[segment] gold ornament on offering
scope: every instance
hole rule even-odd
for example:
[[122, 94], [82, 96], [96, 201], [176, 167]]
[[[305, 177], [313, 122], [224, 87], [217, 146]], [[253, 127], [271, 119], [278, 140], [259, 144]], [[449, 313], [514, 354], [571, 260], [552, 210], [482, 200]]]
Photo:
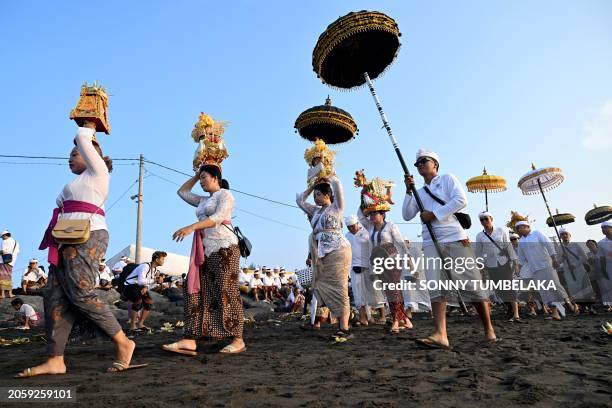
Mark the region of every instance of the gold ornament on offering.
[[394, 203], [392, 199], [392, 188], [394, 183], [390, 181], [385, 181], [377, 177], [369, 181], [365, 178], [364, 170], [360, 170], [355, 172], [354, 185], [357, 187], [361, 187], [361, 209], [364, 215], [377, 211], [389, 211]]
[[294, 126], [298, 133], [304, 138], [313, 142], [317, 139], [321, 139], [327, 144], [335, 144], [347, 142], [354, 138], [358, 130], [357, 126], [351, 115], [346, 111], [340, 108], [333, 106], [328, 96], [324, 105], [315, 106], [306, 110], [299, 115], [295, 122]]
[[108, 95], [105, 89], [95, 80], [92, 86], [88, 86], [86, 81], [81, 88], [80, 98], [75, 108], [71, 110], [69, 118], [74, 120], [80, 126], [82, 126], [87, 120], [96, 124], [96, 131], [110, 134], [110, 124], [108, 120]]
[[[317, 139], [311, 148], [305, 150], [304, 158], [309, 167], [307, 178], [307, 184], [310, 188], [323, 180], [327, 180], [334, 175], [333, 164], [336, 152], [328, 148], [326, 144], [323, 140]], [[318, 163], [314, 165], [315, 159], [320, 159]]]
[[530, 222], [528, 216], [523, 216], [518, 213], [519, 212], [511, 211], [511, 220], [506, 223], [506, 227], [510, 229], [512, 232], [516, 232], [515, 226], [517, 222], [522, 221]]
[[194, 141], [198, 144], [193, 161], [193, 170], [197, 172], [199, 168], [204, 165], [213, 165], [221, 168], [221, 162], [229, 155], [224, 143], [223, 136], [227, 122], [216, 121], [208, 115], [202, 112], [199, 117], [198, 121], [195, 125], [191, 135]]

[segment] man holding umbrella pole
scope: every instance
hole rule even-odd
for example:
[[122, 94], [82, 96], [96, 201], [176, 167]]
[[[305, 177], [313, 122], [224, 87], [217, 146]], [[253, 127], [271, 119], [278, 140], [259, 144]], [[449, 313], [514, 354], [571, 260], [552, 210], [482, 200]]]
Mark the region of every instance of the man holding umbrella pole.
[[[488, 293], [473, 285], [473, 281], [481, 281], [481, 275], [467, 234], [455, 214], [467, 205], [467, 199], [461, 184], [453, 174], [438, 175], [440, 159], [436, 152], [420, 149], [417, 153], [415, 166], [424, 181], [424, 186], [417, 191], [422, 202], [423, 210], [419, 213], [423, 226], [423, 237], [424, 267], [428, 283], [435, 281], [441, 285], [453, 281], [460, 286], [459, 292], [462, 299], [473, 304], [477, 311], [483, 324], [486, 341], [490, 343], [498, 342], [490, 317], [490, 306], [488, 302]], [[418, 344], [431, 348], [450, 348], [446, 328], [446, 305], [449, 300], [456, 301], [455, 292], [439, 287], [430, 291], [435, 330], [431, 336], [416, 340]], [[407, 190], [403, 206], [403, 219], [408, 221], [414, 218], [419, 212], [419, 207], [413, 194], [414, 179], [411, 175], [405, 174], [405, 183]], [[426, 224], [431, 227], [438, 241], [443, 257], [438, 253]], [[454, 266], [444, 270], [449, 263]]]

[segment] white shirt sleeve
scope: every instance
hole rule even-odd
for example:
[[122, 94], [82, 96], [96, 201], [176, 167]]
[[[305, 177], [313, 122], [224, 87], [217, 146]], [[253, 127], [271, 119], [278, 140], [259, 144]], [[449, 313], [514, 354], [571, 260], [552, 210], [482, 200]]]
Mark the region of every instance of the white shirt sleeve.
[[405, 197], [402, 208], [402, 216], [405, 221], [409, 221], [413, 219], [417, 215], [419, 211], [418, 206], [415, 199], [413, 195], [409, 194], [406, 194]]
[[448, 193], [450, 199], [446, 201], [446, 204], [433, 210], [434, 214], [438, 220], [448, 220], [457, 212], [466, 207], [467, 203], [467, 198], [463, 189], [458, 179], [453, 174], [447, 174], [442, 177], [444, 191]]
[[201, 196], [190, 191], [184, 191], [178, 190], [180, 191], [177, 191], [178, 196], [182, 199], [187, 203], [195, 207], [198, 207], [202, 199], [206, 199], [209, 197]]
[[307, 197], [306, 191], [304, 191], [304, 192], [296, 194], [296, 204], [307, 214], [311, 217], [312, 217], [317, 210], [319, 208], [315, 205], [311, 204], [306, 201]]
[[330, 178], [329, 182], [331, 187], [334, 199], [333, 205], [342, 212], [344, 209], [344, 198], [343, 187], [338, 177], [334, 175], [334, 176]]
[[94, 129], [79, 127], [77, 135], [75, 140], [80, 154], [86, 163], [87, 167], [94, 176], [108, 175], [108, 169], [104, 161], [95, 148], [92, 142], [93, 137], [95, 133]]

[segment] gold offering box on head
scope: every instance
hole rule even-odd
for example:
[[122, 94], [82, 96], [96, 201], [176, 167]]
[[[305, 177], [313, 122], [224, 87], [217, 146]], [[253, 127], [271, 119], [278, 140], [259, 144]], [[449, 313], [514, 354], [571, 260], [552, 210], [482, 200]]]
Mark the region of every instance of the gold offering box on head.
[[90, 121], [96, 123], [96, 131], [110, 134], [110, 124], [108, 120], [108, 95], [105, 89], [96, 82], [90, 87], [85, 81], [81, 88], [80, 98], [75, 108], [70, 113], [70, 119], [74, 119], [79, 126], [83, 126], [85, 121]]

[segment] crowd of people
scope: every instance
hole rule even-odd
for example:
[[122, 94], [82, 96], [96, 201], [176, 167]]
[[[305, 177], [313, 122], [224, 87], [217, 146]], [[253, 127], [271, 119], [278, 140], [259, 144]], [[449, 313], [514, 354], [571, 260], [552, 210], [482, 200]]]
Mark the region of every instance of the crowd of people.
[[[156, 250], [150, 262], [137, 265], [124, 258], [110, 268], [103, 262], [109, 237], [103, 205], [108, 195], [112, 161], [103, 154], [95, 135], [95, 124], [86, 121], [78, 130], [68, 164], [75, 177], [61, 190], [53, 217], [39, 249], [48, 249], [48, 275], [32, 258], [20, 287], [25, 295], [43, 288], [48, 361], [20, 372], [17, 378], [65, 373], [64, 351], [77, 314], [86, 318], [109, 336], [115, 345], [115, 358], [108, 371], [114, 373], [145, 366], [132, 363], [136, 343], [128, 337], [107, 304], [99, 298], [97, 290], [116, 287], [130, 303], [130, 330], [148, 329], [145, 323], [154, 303], [150, 291], [183, 290], [184, 324], [183, 337], [161, 347], [168, 352], [191, 356], [198, 355], [198, 339], [209, 338], [228, 341], [219, 353], [236, 354], [245, 352], [243, 294], [257, 301], [279, 303], [286, 312], [305, 311], [309, 306], [312, 320], [302, 328], [318, 330], [325, 321], [339, 325], [335, 338], [351, 339], [354, 325], [384, 324], [388, 315], [390, 335], [413, 327], [412, 312], [421, 309], [429, 310], [433, 319], [432, 335], [415, 340], [421, 347], [449, 348], [447, 329], [447, 307], [459, 307], [469, 314], [468, 306], [481, 320], [485, 342], [499, 342], [491, 317], [491, 299], [507, 304], [508, 320], [520, 323], [519, 302], [545, 309], [552, 319], [560, 320], [567, 309], [592, 313], [596, 302], [612, 307], [612, 221], [600, 224], [604, 239], [588, 244], [589, 254], [571, 242], [571, 232], [563, 229], [560, 250], [541, 232], [532, 230], [527, 218], [514, 224], [515, 235], [493, 224], [493, 216], [486, 211], [478, 215], [483, 229], [471, 243], [459, 212], [468, 204], [461, 182], [452, 174], [440, 173], [440, 158], [434, 151], [418, 150], [415, 165], [424, 185], [417, 190], [413, 176], [406, 176], [402, 215], [404, 220], [421, 219], [423, 247], [415, 248], [385, 216], [393, 204], [389, 184], [377, 178], [368, 182], [362, 172], [356, 172], [355, 185], [361, 187], [361, 204], [354, 215], [345, 218], [345, 191], [333, 168], [325, 177], [314, 177], [307, 190], [298, 194], [296, 202], [308, 218], [313, 229], [306, 246], [313, 279], [308, 285], [282, 268], [239, 269], [245, 245], [231, 224], [235, 201], [219, 165], [226, 155], [204, 156], [195, 173], [177, 190], [180, 198], [195, 209], [196, 221], [175, 231], [171, 238], [179, 242], [190, 236], [193, 241], [188, 272], [176, 280], [158, 273], [168, 254]], [[554, 289], [523, 292], [505, 288], [493, 292], [474, 286], [422, 288], [421, 283], [452, 281], [484, 281], [543, 280], [555, 282]], [[0, 297], [11, 296], [12, 268], [20, 247], [8, 231], [3, 231], [0, 270]], [[67, 243], [52, 234], [55, 223], [66, 220], [87, 220], [91, 230], [86, 242]], [[220, 143], [224, 125], [203, 114], [193, 133], [214, 136], [211, 143]], [[32, 326], [40, 319], [31, 306], [16, 298], [13, 302], [22, 326]], [[319, 174], [325, 162], [325, 149], [314, 148], [308, 157], [309, 176]], [[410, 261], [400, 266], [392, 260], [406, 255]], [[357, 319], [351, 319], [351, 304], [359, 310]], [[404, 280], [415, 284], [412, 289], [397, 285]], [[416, 262], [420, 256], [442, 262]], [[206, 194], [202, 195], [192, 191], [197, 183]], [[478, 258], [485, 259], [482, 266], [473, 261]], [[314, 204], [306, 202], [313, 193]]]

